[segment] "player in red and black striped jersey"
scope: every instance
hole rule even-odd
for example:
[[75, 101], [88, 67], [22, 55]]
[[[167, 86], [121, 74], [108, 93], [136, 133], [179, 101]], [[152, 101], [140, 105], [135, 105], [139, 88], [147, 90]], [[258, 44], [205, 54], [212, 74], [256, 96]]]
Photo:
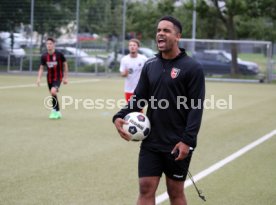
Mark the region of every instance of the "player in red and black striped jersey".
[[57, 119], [61, 118], [61, 114], [59, 110], [59, 104], [57, 96], [57, 93], [59, 89], [61, 82], [62, 82], [67, 85], [68, 81], [68, 65], [66, 61], [66, 59], [62, 53], [55, 50], [55, 40], [52, 38], [48, 38], [46, 42], [47, 52], [42, 55], [41, 58], [41, 63], [39, 68], [37, 81], [37, 85], [40, 86], [40, 83], [44, 68], [44, 65], [47, 69], [47, 82], [50, 93], [52, 97], [53, 109], [49, 117], [51, 119]]

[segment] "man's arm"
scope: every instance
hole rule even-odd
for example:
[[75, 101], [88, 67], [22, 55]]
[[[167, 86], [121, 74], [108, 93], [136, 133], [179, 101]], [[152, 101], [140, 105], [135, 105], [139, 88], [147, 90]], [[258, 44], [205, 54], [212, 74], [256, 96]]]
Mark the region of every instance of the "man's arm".
[[197, 137], [201, 124], [202, 116], [203, 114], [205, 94], [205, 79], [203, 71], [201, 65], [196, 65], [199, 67], [195, 67], [197, 68], [191, 70], [189, 78], [190, 79], [187, 85], [188, 89], [188, 102], [190, 106], [193, 105], [193, 107], [190, 107], [189, 110], [187, 118], [187, 122], [184, 134], [182, 141], [183, 142], [191, 147], [195, 148], [197, 143]]
[[42, 65], [41, 64], [38, 71], [38, 75], [36, 83], [38, 87], [39, 86], [40, 86], [41, 79], [43, 72], [43, 70], [44, 66]]
[[182, 160], [189, 154], [190, 150], [196, 147], [197, 141], [197, 137], [200, 127], [202, 118], [203, 110], [203, 103], [205, 96], [205, 83], [204, 74], [200, 65], [198, 68], [192, 69], [190, 73], [189, 74], [189, 79], [190, 79], [187, 85], [188, 89], [188, 98], [189, 104], [194, 106], [195, 108], [190, 107], [189, 112], [187, 118], [187, 122], [184, 134], [180, 142], [176, 144], [172, 151], [172, 154], [176, 154], [177, 155], [175, 159], [176, 160]]
[[122, 77], [127, 77], [128, 75], [128, 69], [126, 67], [126, 63], [125, 62], [126, 60], [124, 56], [121, 60], [120, 65], [120, 66], [119, 70]]
[[123, 70], [125, 71], [120, 72], [122, 77], [127, 77], [128, 75], [128, 69]]

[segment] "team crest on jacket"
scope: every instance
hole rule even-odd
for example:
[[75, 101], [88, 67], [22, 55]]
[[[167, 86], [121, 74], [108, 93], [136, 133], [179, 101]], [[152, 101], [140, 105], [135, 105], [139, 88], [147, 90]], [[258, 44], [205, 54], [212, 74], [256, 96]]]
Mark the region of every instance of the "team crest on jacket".
[[180, 69], [176, 68], [173, 67], [171, 71], [171, 78], [173, 79], [177, 78], [180, 72]]

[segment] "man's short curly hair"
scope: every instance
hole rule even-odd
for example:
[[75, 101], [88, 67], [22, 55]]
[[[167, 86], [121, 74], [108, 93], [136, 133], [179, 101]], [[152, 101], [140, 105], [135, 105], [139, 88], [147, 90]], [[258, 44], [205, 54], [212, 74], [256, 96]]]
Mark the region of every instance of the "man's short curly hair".
[[55, 43], [55, 39], [51, 37], [49, 37], [45, 40], [48, 41], [53, 41], [51, 42]]
[[174, 26], [178, 28], [179, 33], [182, 33], [182, 26], [180, 22], [180, 21], [175, 18], [171, 16], [163, 16], [158, 22], [165, 20], [166, 21], [170, 21]]

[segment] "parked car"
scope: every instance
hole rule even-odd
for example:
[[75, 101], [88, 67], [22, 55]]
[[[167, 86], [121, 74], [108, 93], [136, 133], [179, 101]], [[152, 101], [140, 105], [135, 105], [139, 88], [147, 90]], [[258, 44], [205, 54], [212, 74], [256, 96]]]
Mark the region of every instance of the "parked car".
[[98, 37], [99, 39], [99, 35], [98, 35], [94, 33], [95, 34], [85, 33], [79, 33], [78, 36], [78, 41], [91, 41], [92, 39], [92, 41], [97, 39]]
[[19, 43], [15, 42], [14, 41], [13, 48], [12, 50], [11, 47], [11, 39], [8, 38], [4, 39], [0, 38], [0, 61], [5, 64], [7, 63], [9, 58], [11, 63], [17, 63], [21, 61], [26, 55], [26, 53], [24, 49], [23, 49]]
[[78, 56], [79, 64], [80, 66], [89, 65], [93, 65], [97, 64], [101, 66], [104, 66], [104, 60], [93, 56], [88, 55], [85, 51], [72, 47], [56, 47], [56, 51], [57, 50], [61, 52], [68, 58], [73, 58], [73, 59], [77, 56]]
[[[193, 58], [197, 60], [202, 65], [204, 72], [206, 75], [219, 74], [230, 74], [231, 72], [232, 60], [231, 54], [225, 51], [221, 50], [204, 50], [204, 51], [193, 53]], [[239, 73], [246, 75], [257, 75], [259, 72], [259, 67], [256, 63], [247, 61], [244, 61], [239, 58], [237, 60], [238, 63]]]
[[[125, 55], [129, 54], [129, 52], [128, 48], [126, 48], [124, 53], [123, 55], [122, 49], [119, 50], [117, 54], [117, 59], [115, 62], [115, 52], [110, 53], [107, 58], [107, 62], [106, 62], [108, 67], [111, 68], [113, 68], [114, 67], [116, 63], [120, 63], [122, 57]], [[149, 48], [145, 47], [139, 47], [138, 53], [143, 55], [147, 57], [148, 58], [154, 57], [154, 56], [157, 52]]]

